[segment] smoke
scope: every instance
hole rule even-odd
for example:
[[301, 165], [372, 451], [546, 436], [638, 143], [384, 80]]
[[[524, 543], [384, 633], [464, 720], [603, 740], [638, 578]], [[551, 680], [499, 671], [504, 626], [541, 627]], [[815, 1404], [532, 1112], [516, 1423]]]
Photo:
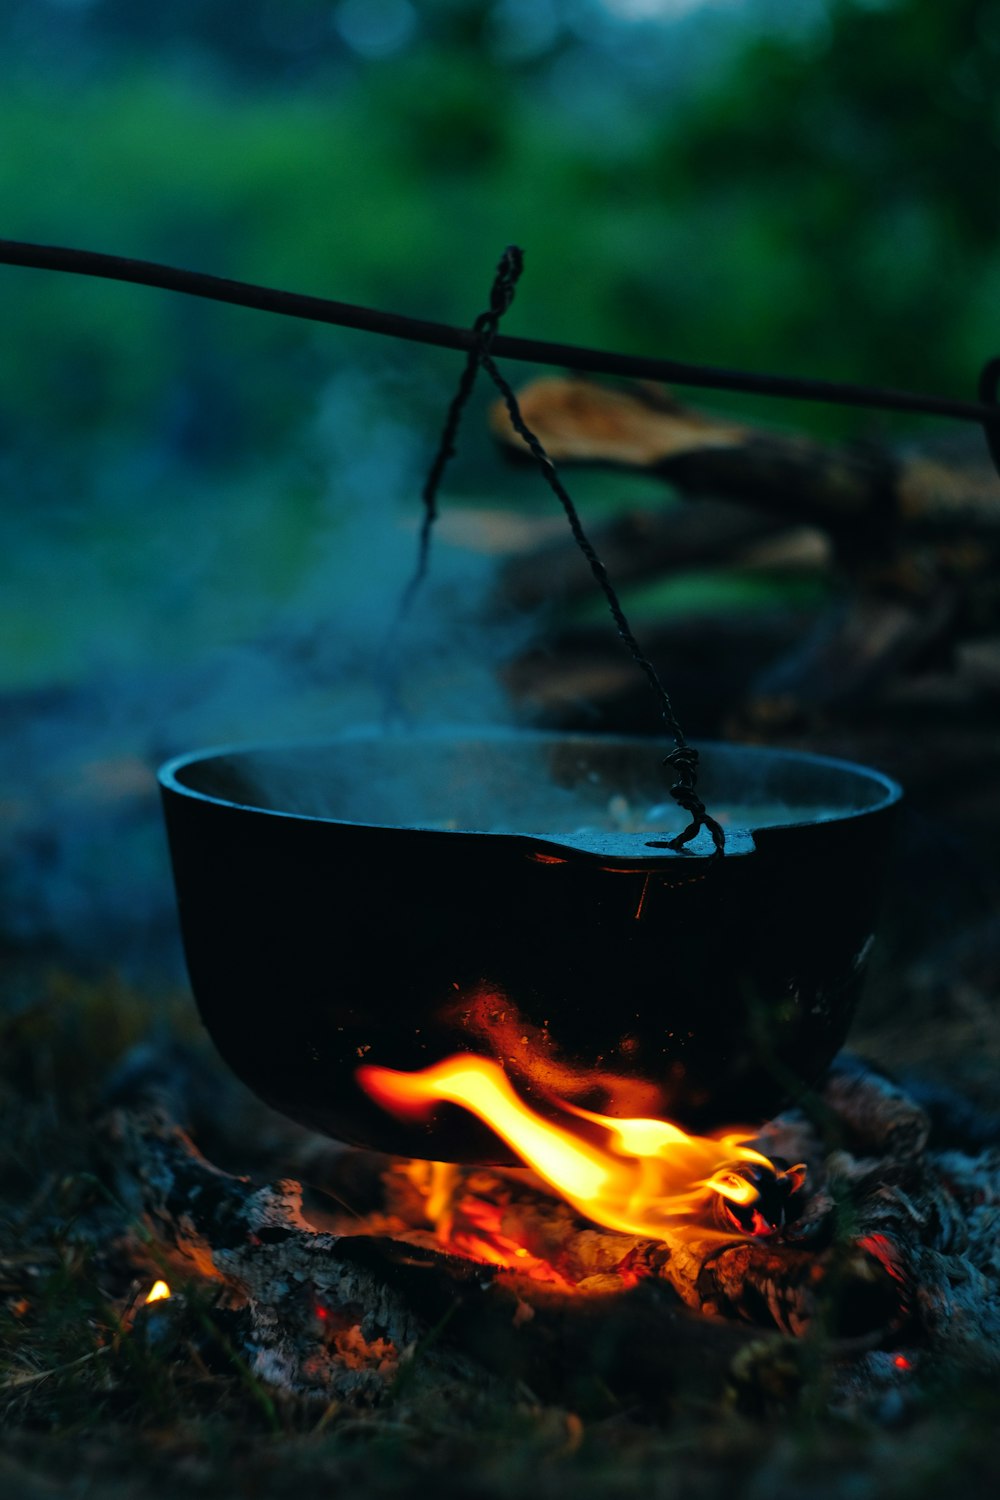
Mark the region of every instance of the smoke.
[[[406, 619], [391, 628], [415, 563], [420, 491], [441, 412], [414, 412], [408, 383], [390, 370], [351, 370], [329, 379], [285, 460], [260, 471], [195, 483], [189, 468], [146, 453], [113, 452], [77, 506], [3, 518], [7, 550], [31, 576], [19, 608], [23, 621], [58, 623], [54, 666], [0, 699], [6, 730], [0, 738], [0, 942], [96, 969], [174, 978], [183, 973], [155, 771], [173, 755], [217, 746], [330, 737], [361, 724], [405, 728], [511, 726], [511, 711], [498, 680], [498, 666], [528, 643], [535, 624], [530, 617], [497, 619], [488, 607], [496, 558], [435, 537], [429, 577]], [[449, 773], [443, 798], [440, 752], [400, 777], [394, 750], [361, 761], [356, 818], [546, 832], [680, 830], [656, 750], [616, 763], [591, 781], [552, 774], [545, 755], [523, 743], [516, 756], [502, 749], [478, 765], [472, 780]], [[732, 779], [715, 789], [709, 760], [702, 788], [709, 808], [735, 826], [785, 821], [788, 786], [752, 785], [752, 765], [743, 758], [736, 806]], [[330, 808], [320, 787], [291, 787], [279, 756], [254, 794], [267, 804], [352, 817], [353, 794]], [[823, 818], [826, 793], [806, 784], [794, 798], [798, 817]], [[444, 507], [461, 505], [464, 468], [448, 475]], [[467, 448], [483, 443], [472, 412]], [[774, 805], [745, 808], [754, 792]], [[34, 616], [30, 588], [41, 596]]]
[[22, 606], [31, 636], [32, 587], [44, 595], [65, 630], [52, 651], [55, 668], [2, 697], [5, 728], [0, 747], [0, 941], [99, 969], [180, 974], [173, 900], [155, 780], [156, 766], [173, 754], [219, 744], [320, 737], [391, 716], [397, 724], [502, 724], [510, 718], [496, 669], [530, 635], [530, 621], [486, 618], [495, 560], [435, 538], [429, 578], [405, 622], [388, 632], [415, 561], [420, 491], [434, 435], [402, 400], [402, 380], [391, 371], [353, 370], [331, 378], [286, 460], [265, 472], [200, 488], [175, 467], [122, 500], [129, 457], [115, 454], [94, 481], [89, 529], [63, 509], [36, 523], [30, 514], [4, 520], [8, 551], [31, 576]]

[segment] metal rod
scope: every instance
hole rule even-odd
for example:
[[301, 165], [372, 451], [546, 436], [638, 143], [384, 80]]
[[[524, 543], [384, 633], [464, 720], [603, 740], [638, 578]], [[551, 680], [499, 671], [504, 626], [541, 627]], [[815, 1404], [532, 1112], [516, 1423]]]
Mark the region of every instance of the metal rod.
[[[309, 295], [294, 293], [145, 261], [90, 251], [0, 239], [0, 263], [39, 269], [61, 271], [159, 288], [226, 303], [468, 352], [475, 336], [471, 330]], [[600, 374], [626, 376], [688, 386], [807, 401], [917, 413], [970, 421], [992, 428], [999, 418], [993, 404], [829, 380], [766, 374], [689, 363], [670, 359], [619, 353], [509, 335], [498, 335], [493, 345], [494, 356]]]

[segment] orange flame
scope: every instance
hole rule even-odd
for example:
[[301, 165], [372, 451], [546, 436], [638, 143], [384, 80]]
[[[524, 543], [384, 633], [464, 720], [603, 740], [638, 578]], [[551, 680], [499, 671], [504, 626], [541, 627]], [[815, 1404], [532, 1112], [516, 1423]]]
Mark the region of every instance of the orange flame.
[[167, 1282], [162, 1279], [157, 1279], [150, 1289], [145, 1298], [144, 1305], [161, 1300], [169, 1299], [172, 1295], [171, 1290]]
[[748, 1145], [744, 1133], [705, 1137], [692, 1136], [666, 1121], [648, 1118], [616, 1118], [590, 1112], [559, 1099], [564, 1125], [542, 1118], [520, 1099], [497, 1062], [464, 1053], [412, 1074], [368, 1064], [358, 1069], [358, 1082], [378, 1104], [401, 1117], [421, 1118], [442, 1101], [462, 1106], [492, 1128], [537, 1174], [589, 1220], [621, 1232], [655, 1238], [674, 1237], [697, 1217], [702, 1238], [717, 1196], [746, 1208], [758, 1199], [758, 1189], [738, 1171], [740, 1163], [771, 1169], [769, 1159]]

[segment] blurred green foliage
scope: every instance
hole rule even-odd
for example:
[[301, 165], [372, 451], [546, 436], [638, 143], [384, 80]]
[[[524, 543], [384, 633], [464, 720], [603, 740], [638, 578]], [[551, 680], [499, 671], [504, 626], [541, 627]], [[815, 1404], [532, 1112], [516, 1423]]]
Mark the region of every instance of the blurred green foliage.
[[[0, 234], [132, 254], [461, 323], [478, 311], [499, 249], [513, 238], [527, 249], [527, 268], [509, 330], [689, 359], [971, 393], [978, 364], [999, 346], [1000, 108], [1000, 0], [814, 0], [791, 27], [766, 0], [691, 12], [684, 21], [626, 21], [596, 0], [526, 6], [511, 0], [371, 0], [371, 4], [216, 0], [143, 8], [117, 0], [9, 0], [0, 21], [7, 75], [0, 103]], [[283, 540], [265, 505], [256, 544], [267, 560], [239, 585], [269, 576], [272, 556], [303, 557], [325, 478], [305, 436], [333, 368], [390, 369], [416, 389], [400, 406], [430, 436], [455, 374], [455, 357], [138, 289], [14, 269], [0, 271], [4, 312], [0, 357], [0, 544], [23, 557], [14, 624], [29, 677], [53, 669], [44, 617], [28, 608], [26, 589], [47, 546], [85, 550], [103, 539], [212, 527], [241, 485], [285, 493]], [[896, 429], [890, 417], [754, 403], [754, 415], [855, 436]], [[465, 473], [464, 488], [489, 493], [498, 475]], [[273, 586], [292, 590], [298, 575], [290, 562]], [[122, 543], [117, 568], [143, 567]], [[155, 566], [172, 567], [166, 541]], [[704, 398], [737, 409], [737, 398]]]

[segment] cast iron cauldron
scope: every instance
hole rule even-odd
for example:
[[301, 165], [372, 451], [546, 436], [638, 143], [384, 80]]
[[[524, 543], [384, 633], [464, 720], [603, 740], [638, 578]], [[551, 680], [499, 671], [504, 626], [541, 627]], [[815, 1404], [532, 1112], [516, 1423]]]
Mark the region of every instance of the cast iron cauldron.
[[186, 956], [199, 1009], [219, 1050], [240, 1078], [268, 1103], [297, 1121], [348, 1143], [441, 1160], [493, 1162], [511, 1159], [487, 1129], [451, 1105], [424, 1124], [398, 1121], [368, 1099], [354, 1078], [361, 1061], [412, 1071], [461, 1050], [499, 1057], [520, 1091], [544, 1114], [553, 1094], [608, 1114], [659, 1114], [695, 1129], [763, 1121], [787, 1103], [795, 1085], [815, 1081], [844, 1041], [870, 945], [898, 785], [866, 767], [803, 753], [712, 744], [703, 747], [699, 787], [710, 810], [729, 824], [725, 857], [710, 862], [704, 833], [686, 855], [661, 847], [683, 816], [670, 806], [651, 815], [663, 832], [616, 832], [608, 808], [621, 825], [669, 799], [658, 745], [636, 738], [491, 733], [357, 734], [331, 742], [218, 749], [173, 759], [160, 773]]

